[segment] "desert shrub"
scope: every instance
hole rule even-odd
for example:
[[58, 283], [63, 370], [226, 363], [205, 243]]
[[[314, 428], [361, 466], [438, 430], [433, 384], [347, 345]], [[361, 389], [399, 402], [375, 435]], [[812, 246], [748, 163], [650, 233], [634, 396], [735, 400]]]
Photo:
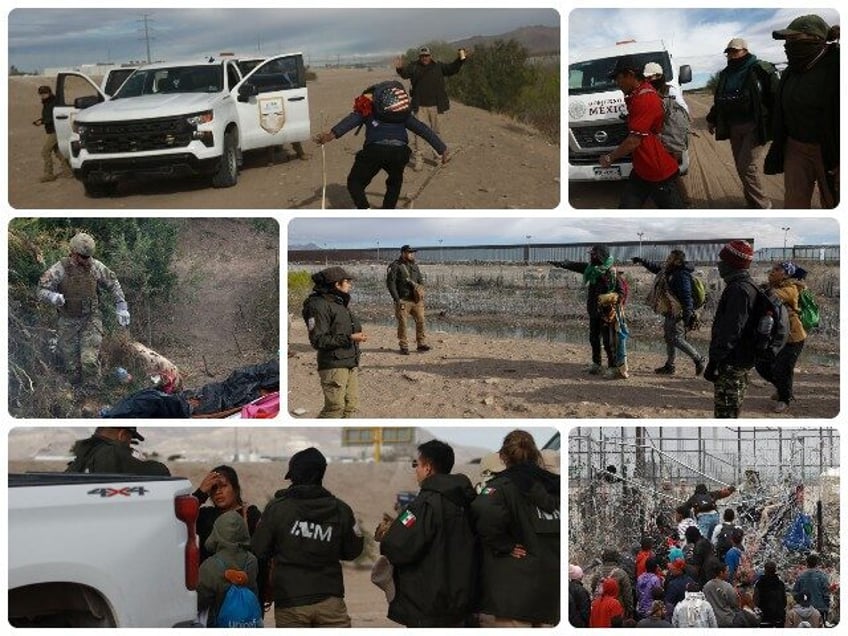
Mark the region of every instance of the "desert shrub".
[[558, 142], [560, 134], [560, 80], [559, 65], [554, 66], [537, 67], [533, 83], [523, 88], [519, 97], [510, 110], [511, 115], [539, 130], [545, 137], [554, 142]]
[[288, 272], [287, 287], [287, 293], [289, 312], [300, 313], [300, 308], [312, 289], [313, 285], [310, 272], [301, 270]]

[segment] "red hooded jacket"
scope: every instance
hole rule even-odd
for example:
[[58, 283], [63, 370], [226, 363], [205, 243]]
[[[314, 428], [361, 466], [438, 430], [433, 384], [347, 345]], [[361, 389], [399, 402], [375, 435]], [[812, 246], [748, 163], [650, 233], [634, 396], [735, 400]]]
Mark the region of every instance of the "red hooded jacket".
[[611, 621], [614, 616], [623, 616], [624, 610], [622, 605], [617, 598], [619, 591], [618, 583], [612, 578], [603, 579], [602, 586], [602, 596], [592, 602], [589, 623], [589, 628], [602, 627], [611, 627]]

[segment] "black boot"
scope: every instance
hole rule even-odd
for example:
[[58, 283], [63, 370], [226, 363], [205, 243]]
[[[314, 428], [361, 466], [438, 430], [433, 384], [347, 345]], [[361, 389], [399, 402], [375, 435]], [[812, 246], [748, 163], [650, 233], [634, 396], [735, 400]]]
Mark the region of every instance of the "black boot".
[[696, 377], [701, 376], [704, 371], [706, 366], [706, 362], [705, 358], [701, 357], [695, 361], [695, 373]]
[[661, 375], [673, 375], [675, 372], [675, 366], [667, 362], [667, 363], [660, 367], [655, 369], [654, 372]]

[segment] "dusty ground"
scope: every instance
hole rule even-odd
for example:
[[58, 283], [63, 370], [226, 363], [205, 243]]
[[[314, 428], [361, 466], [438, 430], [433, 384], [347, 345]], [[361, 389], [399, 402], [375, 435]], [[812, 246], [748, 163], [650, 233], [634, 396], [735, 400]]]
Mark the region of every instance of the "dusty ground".
[[[414, 473], [408, 463], [374, 463], [330, 464], [323, 483], [331, 492], [349, 504], [359, 518], [366, 534], [371, 536], [384, 511], [392, 515], [395, 492], [403, 490], [417, 490]], [[370, 570], [366, 562], [361, 568], [351, 565], [344, 567], [346, 602], [354, 627], [400, 627], [386, 618], [387, 604], [383, 592], [370, 582]], [[276, 490], [289, 484], [283, 480], [284, 465], [276, 463], [233, 463], [239, 475], [245, 501], [257, 505], [261, 510]], [[182, 462], [168, 464], [172, 474], [188, 477], [194, 486], [198, 485], [211, 466]], [[58, 462], [9, 461], [9, 472], [40, 471], [56, 471], [64, 469], [64, 464]], [[467, 473], [473, 482], [479, 479], [479, 473], [476, 466], [457, 466], [456, 471]], [[266, 615], [266, 627], [273, 627], [273, 611]], [[366, 550], [370, 544], [373, 556], [379, 549], [366, 538]], [[86, 436], [91, 432], [87, 430], [80, 436]]]
[[[276, 352], [276, 342], [270, 349], [265, 343], [265, 329], [257, 323], [253, 313], [258, 297], [272, 303], [279, 299], [278, 283], [274, 278], [279, 263], [279, 227], [274, 227], [273, 232], [259, 230], [251, 219], [188, 219], [179, 236], [174, 266], [180, 280], [167, 319], [172, 328], [162, 330], [157, 336], [164, 344], [157, 350], [177, 364], [186, 378], [186, 385], [191, 387], [225, 379], [235, 368], [269, 361]], [[268, 227], [277, 226], [275, 221], [261, 220]]]
[[[590, 358], [587, 321], [580, 291], [568, 280], [516, 286], [524, 267], [454, 266], [442, 280], [444, 266], [428, 266], [427, 318], [439, 326], [429, 331], [430, 352], [399, 356], [393, 316], [384, 288], [372, 289], [368, 264], [350, 265], [357, 277], [352, 307], [370, 338], [361, 351], [360, 417], [491, 418], [712, 418], [713, 386], [695, 375], [691, 360], [678, 353], [678, 373], [672, 377], [654, 375], [653, 370], [665, 362], [661, 322], [643, 303], [651, 278], [642, 267], [623, 267], [631, 281], [629, 361], [630, 379], [604, 380], [584, 372]], [[828, 327], [811, 336], [796, 368], [795, 391], [798, 400], [781, 417], [773, 413], [772, 388], [754, 372], [742, 412], [745, 417], [833, 418], [839, 413], [839, 325], [838, 300], [819, 296]], [[318, 416], [323, 403], [315, 360], [298, 307], [289, 307], [288, 360], [289, 412], [307, 418]], [[708, 352], [711, 317], [717, 297], [701, 313], [706, 325], [689, 338], [702, 353]], [[487, 291], [467, 287], [467, 277], [499, 277], [501, 283]], [[410, 320], [410, 338], [414, 345], [414, 333]]]
[[[37, 85], [54, 81], [43, 77], [9, 77], [9, 203], [16, 208], [77, 208], [96, 209], [133, 208], [238, 209], [264, 208], [321, 209], [322, 160], [320, 147], [308, 142], [304, 146], [313, 156], [306, 162], [287, 159], [294, 156], [289, 147], [275, 154], [274, 164], [268, 151], [247, 154], [238, 185], [228, 189], [213, 189], [200, 179], [150, 182], [128, 182], [122, 186], [116, 198], [90, 199], [84, 195], [82, 184], [70, 178], [46, 184], [37, 183], [42, 170], [39, 150], [45, 133], [30, 123], [41, 114], [36, 92]], [[442, 137], [456, 158], [434, 175], [436, 164], [431, 159], [422, 173], [407, 169], [399, 207], [431, 208], [552, 209], [560, 203], [560, 148], [548, 142], [532, 129], [496, 114], [454, 103], [443, 121]], [[370, 84], [397, 76], [391, 68], [373, 70], [318, 69], [318, 80], [309, 83], [312, 134], [328, 129], [349, 112], [354, 97]], [[364, 135], [349, 134], [326, 147], [327, 209], [344, 209], [353, 207], [344, 184], [356, 151], [361, 148]], [[385, 178], [378, 176], [367, 191], [374, 206], [381, 205]]]
[[[717, 142], [708, 132], [705, 117], [712, 104], [712, 96], [705, 93], [686, 93], [686, 99], [692, 118], [692, 124], [689, 149], [690, 155], [690, 171], [684, 178], [694, 208], [721, 209], [739, 209], [747, 207], [742, 193], [742, 186], [735, 169], [729, 140]], [[569, 203], [576, 208], [617, 208], [624, 182], [605, 182], [601, 183], [575, 183], [569, 185]], [[783, 175], [761, 175], [763, 186], [775, 209], [783, 208], [784, 190]], [[813, 199], [813, 208], [820, 208], [817, 192]], [[651, 202], [647, 207], [654, 207]]]

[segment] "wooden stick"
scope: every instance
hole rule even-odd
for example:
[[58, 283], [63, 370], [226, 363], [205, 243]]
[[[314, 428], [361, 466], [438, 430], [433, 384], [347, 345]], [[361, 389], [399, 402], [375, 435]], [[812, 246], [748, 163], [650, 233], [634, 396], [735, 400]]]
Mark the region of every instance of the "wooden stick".
[[[326, 196], [327, 178], [326, 165], [325, 144], [321, 143], [322, 167], [322, 188], [321, 209], [326, 210]], [[324, 112], [321, 110], [321, 130], [323, 135], [325, 128], [325, 119]]]
[[[427, 186], [446, 164], [439, 163], [435, 169], [430, 173], [411, 196], [407, 198], [407, 208], [412, 209], [414, 205], [414, 201], [418, 198]], [[453, 150], [450, 157], [451, 162], [462, 149], [462, 145], [458, 145], [455, 150]]]

